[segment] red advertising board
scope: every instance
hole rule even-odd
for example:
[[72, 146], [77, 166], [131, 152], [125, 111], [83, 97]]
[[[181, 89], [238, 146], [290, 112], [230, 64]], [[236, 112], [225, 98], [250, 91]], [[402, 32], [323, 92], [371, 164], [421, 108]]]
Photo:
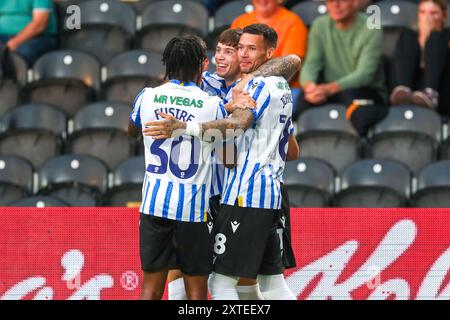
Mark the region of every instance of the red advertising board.
[[[450, 209], [339, 209], [293, 209], [291, 213], [293, 245], [297, 260], [297, 268], [286, 271], [287, 280], [290, 287], [300, 299], [450, 299]], [[135, 209], [116, 208], [0, 208], [0, 299], [138, 299], [142, 278], [139, 259], [138, 232], [139, 215]]]

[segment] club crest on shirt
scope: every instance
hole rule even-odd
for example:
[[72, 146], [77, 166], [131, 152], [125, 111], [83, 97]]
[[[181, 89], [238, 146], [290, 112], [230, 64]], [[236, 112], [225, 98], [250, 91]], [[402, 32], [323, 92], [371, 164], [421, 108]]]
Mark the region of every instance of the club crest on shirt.
[[261, 83], [258, 81], [254, 81], [256, 82], [252, 82], [251, 85], [251, 90], [253, 90]]

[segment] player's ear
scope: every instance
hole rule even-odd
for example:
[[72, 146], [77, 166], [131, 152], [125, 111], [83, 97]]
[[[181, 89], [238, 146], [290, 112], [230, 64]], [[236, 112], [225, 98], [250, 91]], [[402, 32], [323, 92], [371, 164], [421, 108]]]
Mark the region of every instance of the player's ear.
[[274, 48], [270, 48], [266, 51], [266, 55], [267, 59], [271, 59], [273, 56], [275, 50]]
[[203, 61], [201, 71], [202, 74], [203, 72], [208, 70], [209, 64], [209, 59], [207, 58]]

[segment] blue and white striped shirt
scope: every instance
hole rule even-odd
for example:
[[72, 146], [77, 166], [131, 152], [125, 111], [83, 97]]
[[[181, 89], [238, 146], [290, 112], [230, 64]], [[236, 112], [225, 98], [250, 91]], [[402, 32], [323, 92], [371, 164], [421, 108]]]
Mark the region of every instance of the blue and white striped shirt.
[[289, 136], [293, 132], [292, 117], [292, 95], [288, 84], [283, 77], [271, 77], [257, 77], [250, 81], [246, 89], [257, 103], [257, 107], [253, 110], [254, 116], [253, 130], [249, 129], [239, 137], [237, 146], [238, 165], [233, 169], [225, 169], [225, 185], [222, 195], [221, 203], [234, 206], [271, 209], [281, 209], [281, 197], [280, 182], [284, 170]]
[[[226, 104], [231, 98], [231, 89], [240, 81], [238, 81], [227, 87], [224, 79], [217, 75], [217, 73], [212, 73], [205, 71], [202, 75], [202, 80], [200, 88], [212, 96], [218, 96], [223, 100], [223, 104]], [[212, 175], [211, 196], [222, 194], [224, 180], [223, 182], [225, 167], [213, 152], [212, 156], [213, 160], [212, 159], [213, 166]], [[225, 113], [224, 117], [228, 116]]]
[[[207, 220], [206, 212], [209, 208], [209, 202], [211, 183], [211, 154], [213, 147], [212, 143], [205, 142], [190, 136], [183, 135], [176, 138], [156, 140], [150, 137], [144, 136], [146, 171], [142, 192], [142, 202], [140, 208], [142, 213], [164, 218], [189, 222], [202, 222]], [[156, 88], [146, 88], [137, 96], [130, 119], [138, 128], [148, 121], [163, 120], [157, 113], [161, 111], [174, 116], [181, 121], [186, 121], [204, 122], [223, 118], [226, 113], [220, 98], [210, 96], [193, 83], [182, 83], [176, 80], [171, 81]]]

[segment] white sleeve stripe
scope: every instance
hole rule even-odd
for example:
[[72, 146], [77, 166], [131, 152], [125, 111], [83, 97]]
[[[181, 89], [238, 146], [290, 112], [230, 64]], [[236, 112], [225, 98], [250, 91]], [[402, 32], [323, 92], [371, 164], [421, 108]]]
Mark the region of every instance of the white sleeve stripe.
[[134, 124], [139, 127], [141, 126], [140, 113], [140, 109], [142, 101], [144, 96], [143, 94], [145, 90], [144, 88], [138, 95], [135, 100], [135, 102], [133, 110], [130, 115], [130, 121]]
[[259, 120], [264, 112], [265, 108], [266, 109], [270, 102], [270, 94], [269, 94], [266, 99], [264, 103], [263, 103], [261, 107], [258, 111], [257, 119], [255, 120]]
[[224, 107], [223, 103], [221, 102], [219, 105], [220, 110], [221, 110], [223, 118], [226, 118], [228, 114]]
[[211, 88], [216, 91], [217, 95], [219, 95], [220, 97], [221, 91], [221, 90], [217, 88], [219, 86], [214, 86], [211, 84], [205, 79], [203, 80], [205, 84]]

